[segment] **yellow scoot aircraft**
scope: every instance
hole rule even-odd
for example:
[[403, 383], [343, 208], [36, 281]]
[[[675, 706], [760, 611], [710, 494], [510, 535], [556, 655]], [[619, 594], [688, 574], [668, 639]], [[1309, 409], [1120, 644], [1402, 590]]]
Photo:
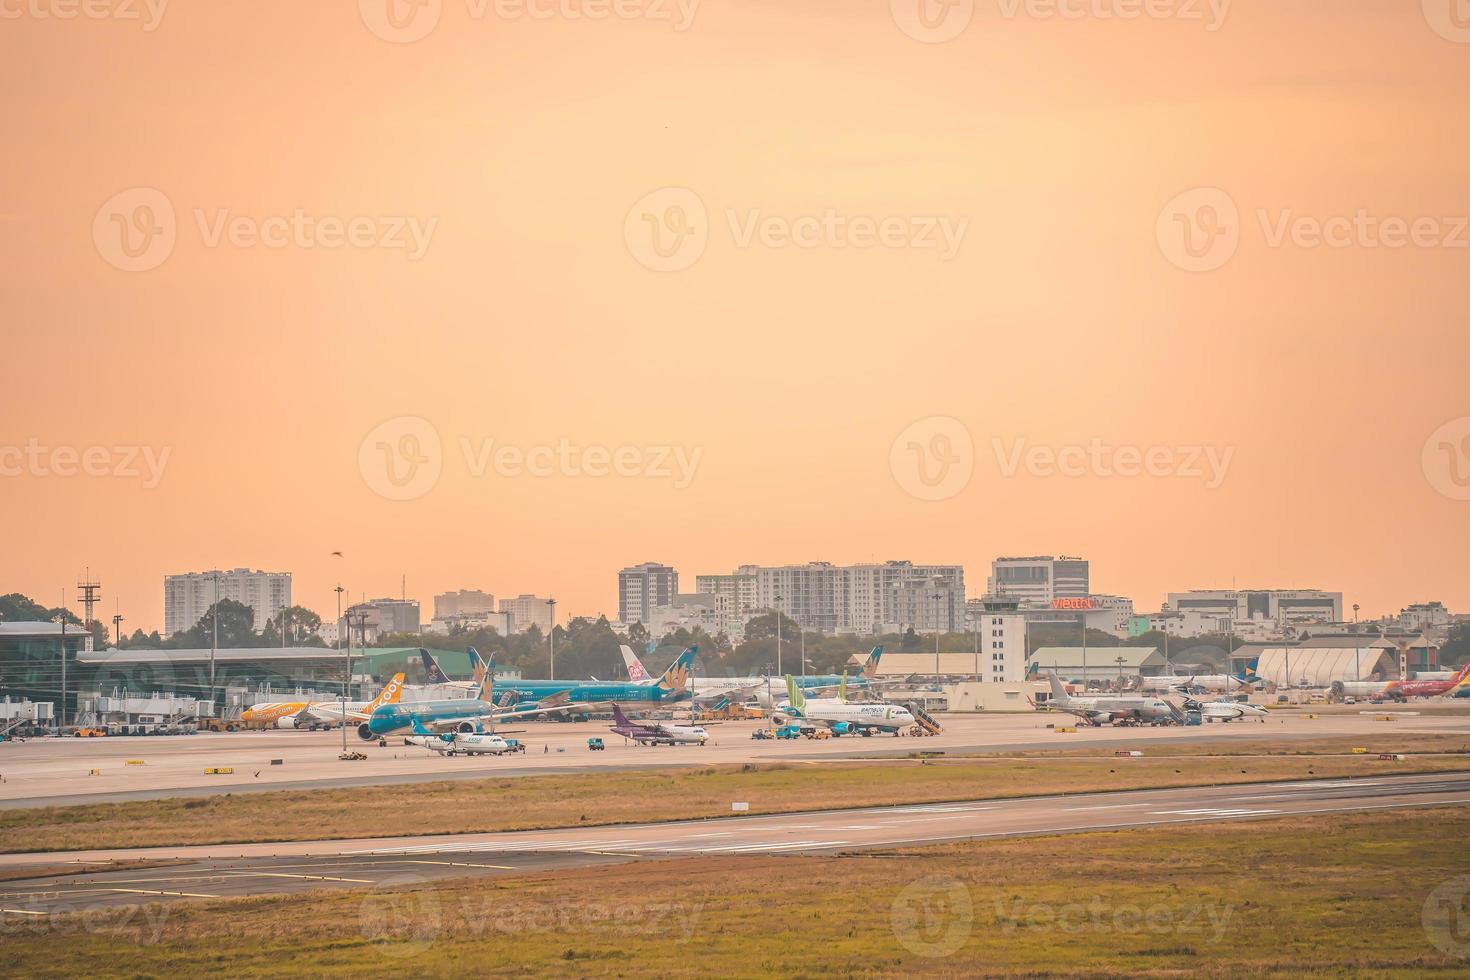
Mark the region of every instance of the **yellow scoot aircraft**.
[[[310, 702], [299, 701], [295, 702], [268, 702], [253, 705], [242, 714], [242, 720], [249, 724], [259, 724], [280, 729], [313, 728], [318, 726], [335, 724], [343, 720], [343, 703], [339, 701], [324, 701]], [[378, 706], [399, 702], [406, 674], [396, 673], [373, 700], [366, 702], [347, 702], [345, 720], [352, 722], [365, 722]]]

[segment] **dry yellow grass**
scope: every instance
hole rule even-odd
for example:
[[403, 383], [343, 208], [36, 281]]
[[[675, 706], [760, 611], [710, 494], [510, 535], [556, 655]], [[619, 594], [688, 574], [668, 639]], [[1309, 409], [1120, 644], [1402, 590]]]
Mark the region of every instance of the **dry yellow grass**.
[[1455, 955], [1453, 925], [1433, 917], [1454, 910], [1426, 901], [1436, 887], [1466, 872], [1458, 842], [1470, 832], [1470, 808], [1458, 807], [976, 842], [819, 858], [691, 858], [493, 879], [470, 879], [375, 892], [321, 892], [276, 899], [224, 900], [154, 909], [146, 914], [64, 918], [12, 925], [5, 937], [6, 970], [13, 975], [177, 976], [226, 971], [232, 976], [320, 975], [705, 977], [948, 976], [1140, 976], [1465, 975], [1470, 962]]

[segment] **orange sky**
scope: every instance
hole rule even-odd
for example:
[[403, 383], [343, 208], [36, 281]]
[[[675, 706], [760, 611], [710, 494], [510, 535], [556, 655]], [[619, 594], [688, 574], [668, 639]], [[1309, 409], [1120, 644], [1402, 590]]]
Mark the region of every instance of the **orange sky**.
[[[1070, 553], [1091, 558], [1094, 584], [1154, 609], [1169, 589], [1239, 585], [1338, 588], [1374, 616], [1428, 598], [1470, 608], [1463, 556], [1470, 519], [1467, 365], [1469, 158], [1470, 41], [1408, 1], [1235, 2], [1213, 32], [1208, 4], [1178, 1], [1175, 17], [1121, 20], [1108, 0], [1088, 0], [1075, 20], [1007, 0], [977, 0], [969, 26], [945, 44], [906, 36], [885, 0], [708, 0], [681, 32], [674, 0], [623, 0], [634, 19], [484, 14], [476, 0], [444, 0], [426, 37], [398, 44], [369, 30], [387, 0], [167, 4], [153, 30], [123, 17], [59, 19], [60, 0], [5, 0], [1, 27], [0, 270], [4, 299], [0, 442], [0, 588], [54, 603], [88, 565], [132, 627], [162, 627], [162, 576], [219, 565], [294, 571], [296, 601], [330, 613], [338, 579], [356, 595], [472, 588], [558, 595], [563, 613], [615, 612], [615, 570], [643, 559], [673, 562], [687, 578], [749, 562], [888, 560], [963, 562], [976, 595], [995, 554]], [[1217, 487], [1193, 475], [1003, 473], [1017, 439], [1025, 447], [1209, 447], [1231, 460]], [[689, 486], [658, 476], [475, 472], [475, 447], [639, 447], [638, 470], [664, 445], [700, 455]], [[386, 500], [374, 428], [399, 416], [427, 419], [440, 441], [438, 482], [411, 501]], [[971, 476], [937, 500], [919, 500], [894, 439], [913, 423], [929, 447], [934, 416], [957, 419], [972, 440]], [[1199, 187], [1237, 207], [1235, 253], [1202, 272], [1168, 240], [1170, 200]], [[667, 188], [685, 188], [706, 212], [688, 268], [654, 271], [643, 215], [676, 220]], [[847, 230], [802, 248], [746, 231], [754, 214], [785, 225], [831, 212], [844, 224], [895, 220], [895, 244], [856, 248]], [[1358, 214], [1423, 224], [1424, 243], [1389, 249], [1356, 230], [1342, 248], [1316, 244], [1300, 223]], [[143, 447], [168, 457], [159, 483], [128, 475], [121, 454], [67, 477], [66, 456], [16, 461], [23, 448]], [[371, 216], [359, 246], [289, 233], [281, 248], [249, 244], [251, 230], [297, 213], [330, 223]], [[161, 229], [134, 188], [154, 188], [174, 211], [172, 250], [127, 258], [116, 219]], [[954, 256], [907, 243], [931, 217], [965, 229]], [[422, 256], [378, 242], [409, 222], [430, 232]], [[1272, 245], [1282, 218], [1299, 233]]]

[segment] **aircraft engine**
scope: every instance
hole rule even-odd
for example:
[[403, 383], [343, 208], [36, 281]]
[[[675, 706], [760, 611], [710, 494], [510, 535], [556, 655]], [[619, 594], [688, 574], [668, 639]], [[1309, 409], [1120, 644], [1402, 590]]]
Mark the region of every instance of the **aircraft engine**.
[[478, 724], [469, 721], [465, 721], [458, 724], [455, 730], [460, 734], [473, 734], [478, 733], [480, 729]]
[[296, 720], [294, 716], [289, 716], [280, 718], [276, 721], [275, 726], [277, 729], [288, 730], [296, 729]]
[[364, 741], [374, 741], [376, 737], [367, 723], [363, 723], [358, 726], [357, 731], [358, 737]]

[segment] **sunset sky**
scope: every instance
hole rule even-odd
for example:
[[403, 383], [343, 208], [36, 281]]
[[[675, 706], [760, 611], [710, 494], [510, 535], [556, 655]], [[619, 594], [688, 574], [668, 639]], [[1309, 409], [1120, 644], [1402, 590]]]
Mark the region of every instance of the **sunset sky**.
[[[162, 628], [164, 574], [238, 565], [294, 573], [294, 600], [328, 615], [339, 580], [353, 594], [413, 596], [460, 588], [557, 596], [560, 614], [616, 613], [616, 570], [647, 559], [675, 564], [685, 581], [747, 563], [905, 559], [964, 564], [975, 596], [995, 555], [1065, 553], [1090, 558], [1094, 587], [1155, 610], [1169, 590], [1228, 586], [1329, 588], [1372, 617], [1432, 598], [1470, 612], [1470, 329], [1470, 32], [1429, 0], [1163, 1], [1164, 16], [1121, 19], [1110, 0], [1075, 0], [1069, 19], [1036, 2], [981, 0], [914, 16], [914, 0], [619, 0], [627, 18], [581, 16], [612, 5], [473, 0], [128, 4], [108, 17], [61, 19], [62, 0], [27, 0], [2, 7], [0, 269], [4, 300], [0, 429], [0, 587], [55, 605], [88, 566], [128, 630]], [[1153, 451], [1155, 473], [1115, 473]]]

